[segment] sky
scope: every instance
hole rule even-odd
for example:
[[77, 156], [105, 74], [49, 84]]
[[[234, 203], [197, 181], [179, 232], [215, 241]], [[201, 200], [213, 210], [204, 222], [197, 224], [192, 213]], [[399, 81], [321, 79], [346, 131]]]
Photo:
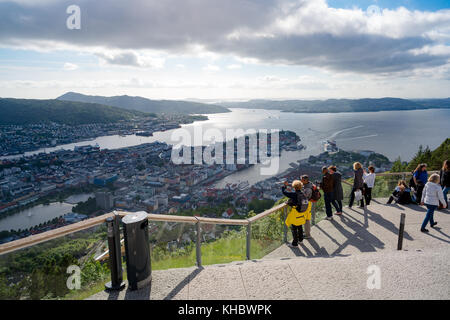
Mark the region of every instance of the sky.
[[450, 12], [448, 1], [386, 0], [170, 0], [39, 0], [0, 0], [0, 97], [40, 99], [53, 99], [69, 91], [92, 95], [114, 96], [119, 95], [141, 96], [153, 99], [197, 99], [206, 101], [264, 99], [307, 99], [396, 97], [403, 98], [442, 98], [450, 96]]

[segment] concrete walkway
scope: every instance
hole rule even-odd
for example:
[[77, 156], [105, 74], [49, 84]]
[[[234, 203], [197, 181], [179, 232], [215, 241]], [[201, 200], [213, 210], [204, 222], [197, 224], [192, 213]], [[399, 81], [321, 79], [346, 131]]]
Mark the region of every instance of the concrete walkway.
[[[427, 234], [420, 232], [420, 226], [425, 214], [425, 208], [416, 206], [384, 205], [386, 199], [378, 199], [367, 208], [344, 208], [343, 216], [335, 216], [333, 221], [322, 221], [312, 228], [313, 239], [305, 240], [297, 249], [283, 245], [260, 260], [234, 262], [229, 264], [166, 270], [152, 272], [153, 278], [151, 287], [136, 291], [124, 290], [118, 293], [100, 292], [88, 298], [94, 300], [149, 299], [153, 300], [172, 299], [188, 299], [192, 300], [229, 299], [245, 300], [260, 299], [450, 299], [450, 235], [450, 214], [448, 210], [435, 212], [435, 219], [438, 223], [437, 228], [427, 228], [431, 231]], [[405, 237], [402, 251], [397, 251], [398, 228], [401, 212], [406, 213]], [[367, 284], [368, 278], [373, 274], [375, 269], [380, 275], [380, 289], [368, 289]]]

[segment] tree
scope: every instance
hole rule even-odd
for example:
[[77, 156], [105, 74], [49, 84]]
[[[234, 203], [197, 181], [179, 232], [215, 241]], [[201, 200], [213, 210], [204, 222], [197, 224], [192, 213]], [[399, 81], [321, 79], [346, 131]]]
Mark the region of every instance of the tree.
[[407, 170], [407, 164], [405, 161], [404, 164], [401, 160], [400, 155], [394, 162], [391, 170], [393, 171], [391, 172], [403, 172]]

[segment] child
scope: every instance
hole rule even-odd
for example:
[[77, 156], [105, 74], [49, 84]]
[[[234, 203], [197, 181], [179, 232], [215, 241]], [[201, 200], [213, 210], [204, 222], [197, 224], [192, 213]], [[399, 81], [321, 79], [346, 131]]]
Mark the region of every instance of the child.
[[372, 198], [371, 193], [374, 186], [375, 180], [375, 169], [372, 165], [368, 167], [369, 173], [367, 174], [364, 170], [363, 178], [364, 176], [364, 196], [366, 201], [366, 205], [369, 205]]
[[411, 196], [410, 194], [411, 190], [407, 185], [405, 180], [399, 180], [397, 186], [394, 190], [387, 203], [387, 204], [391, 204], [394, 199], [396, 203], [403, 204], [408, 204], [413, 203], [413, 199], [412, 201]]
[[440, 178], [438, 174], [432, 174], [429, 178], [426, 184], [423, 189], [422, 196], [420, 204], [427, 206], [427, 213], [425, 218], [421, 227], [421, 232], [427, 232], [429, 231], [425, 228], [429, 221], [432, 228], [438, 223], [434, 221], [434, 212], [438, 207], [440, 202], [444, 206], [442, 207], [446, 208], [446, 201], [445, 203], [443, 192], [439, 184]]
[[291, 227], [293, 238], [293, 242], [288, 246], [293, 247], [297, 247], [299, 243], [303, 243], [303, 224], [305, 224], [306, 220], [305, 212], [298, 212], [296, 206], [301, 205], [297, 202], [300, 198], [304, 198], [308, 201], [306, 196], [299, 196], [299, 193], [302, 193], [303, 184], [300, 180], [296, 180], [292, 182], [292, 186], [296, 192], [286, 192], [287, 180], [282, 188], [282, 193], [289, 198], [288, 204], [292, 206], [292, 208], [285, 221], [286, 225]]

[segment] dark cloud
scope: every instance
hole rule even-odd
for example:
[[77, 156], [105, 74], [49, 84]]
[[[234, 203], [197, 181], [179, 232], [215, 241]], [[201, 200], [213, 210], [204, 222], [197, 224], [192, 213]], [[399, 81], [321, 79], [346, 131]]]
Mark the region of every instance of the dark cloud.
[[[352, 27], [352, 18], [339, 33], [334, 30], [300, 34], [293, 32], [276, 31], [269, 37], [261, 37], [258, 32], [264, 33], [278, 19], [289, 14], [281, 4], [285, 4], [286, 0], [138, 0], [119, 1], [107, 0], [97, 1], [81, 0], [74, 1], [19, 2], [0, 2], [0, 44], [20, 44], [24, 46], [29, 42], [48, 40], [83, 47], [97, 46], [124, 50], [151, 49], [163, 50], [173, 53], [185, 53], [194, 45], [199, 45], [210, 51], [225, 54], [232, 54], [246, 58], [255, 58], [264, 62], [316, 66], [337, 70], [367, 73], [397, 72], [420, 67], [433, 67], [448, 63], [449, 55], [433, 55], [429, 53], [413, 54], [412, 50], [436, 44], [422, 34], [392, 37], [388, 34], [375, 34], [356, 30], [361, 27], [361, 21], [356, 21]], [[75, 3], [81, 7], [81, 30], [67, 30], [66, 25], [67, 14], [66, 8]], [[98, 55], [106, 61], [115, 64], [140, 66], [137, 54], [126, 52], [113, 56]], [[320, 24], [320, 17], [307, 16], [311, 23]], [[295, 10], [301, 10], [301, 6], [309, 1], [296, 1]], [[240, 33], [239, 37], [228, 37], [233, 32]], [[435, 27], [435, 22], [431, 21], [430, 28]]]

